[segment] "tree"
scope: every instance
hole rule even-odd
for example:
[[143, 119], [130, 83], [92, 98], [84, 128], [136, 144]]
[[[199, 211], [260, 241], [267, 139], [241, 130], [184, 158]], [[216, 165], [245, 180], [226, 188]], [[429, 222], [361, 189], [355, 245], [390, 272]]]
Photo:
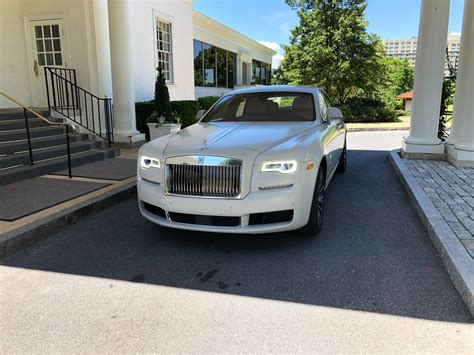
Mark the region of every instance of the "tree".
[[380, 60], [383, 66], [383, 80], [378, 85], [375, 92], [370, 96], [376, 97], [383, 101], [389, 109], [398, 109], [401, 101], [395, 98], [396, 96], [413, 89], [414, 79], [414, 68], [410, 65], [408, 61], [396, 58], [384, 57]]
[[341, 104], [361, 90], [369, 94], [375, 91], [383, 72], [383, 67], [381, 60], [383, 47], [380, 40], [376, 35], [367, 33], [366, 29], [367, 23], [364, 18], [364, 13], [366, 6], [366, 0], [285, 0], [294, 10], [296, 8], [300, 23], [291, 32], [289, 45], [284, 47], [285, 51], [282, 67], [286, 78], [290, 84], [313, 85], [322, 87], [336, 103]]
[[279, 66], [279, 67], [272, 70], [272, 78], [271, 80], [273, 85], [284, 85], [288, 84], [288, 80], [286, 78], [283, 70], [281, 66]]
[[159, 117], [163, 117], [167, 120], [171, 120], [172, 116], [172, 110], [171, 106], [169, 93], [168, 88], [166, 84], [166, 80], [160, 65], [157, 69], [158, 73], [155, 83], [154, 100], [154, 109], [153, 116]]

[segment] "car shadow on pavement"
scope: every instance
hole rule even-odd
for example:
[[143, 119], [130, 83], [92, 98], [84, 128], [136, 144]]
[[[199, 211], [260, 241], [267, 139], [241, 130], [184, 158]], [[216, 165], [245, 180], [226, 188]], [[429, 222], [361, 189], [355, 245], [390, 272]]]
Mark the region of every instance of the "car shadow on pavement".
[[125, 201], [66, 228], [44, 241], [2, 261], [3, 265], [63, 273], [237, 295], [424, 319], [454, 322], [471, 322], [470, 314], [451, 282], [422, 224], [388, 161], [388, 153], [383, 151], [360, 151], [349, 151], [349, 165], [345, 175], [336, 175], [327, 192], [323, 230], [317, 238], [306, 238], [295, 232], [270, 235], [242, 236], [192, 232], [162, 228], [144, 220], [140, 214], [135, 200]]

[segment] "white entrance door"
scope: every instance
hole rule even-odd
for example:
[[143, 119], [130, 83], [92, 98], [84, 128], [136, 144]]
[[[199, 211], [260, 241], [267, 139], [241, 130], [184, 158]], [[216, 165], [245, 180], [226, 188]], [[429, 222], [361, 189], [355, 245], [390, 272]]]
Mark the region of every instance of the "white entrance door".
[[47, 102], [46, 87], [44, 73], [44, 66], [63, 68], [67, 66], [68, 51], [67, 50], [64, 29], [62, 19], [58, 18], [51, 18], [53, 19], [28, 20], [27, 42], [29, 45], [29, 70], [32, 87], [32, 97], [33, 105], [37, 107], [47, 107]]

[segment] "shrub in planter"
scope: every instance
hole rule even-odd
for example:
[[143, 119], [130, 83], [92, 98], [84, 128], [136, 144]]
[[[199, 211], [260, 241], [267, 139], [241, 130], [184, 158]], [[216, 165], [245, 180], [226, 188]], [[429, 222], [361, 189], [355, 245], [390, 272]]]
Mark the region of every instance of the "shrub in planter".
[[380, 100], [362, 97], [350, 97], [340, 108], [344, 115], [345, 120], [347, 123], [356, 122], [364, 123], [377, 122], [396, 122], [397, 118], [396, 113], [392, 110], [388, 109], [382, 101]]
[[171, 107], [173, 111], [181, 118], [182, 128], [184, 128], [193, 124], [196, 123], [196, 113], [200, 110], [199, 105], [197, 101], [193, 100], [183, 100], [179, 101], [171, 101]]
[[155, 139], [173, 132], [179, 131], [181, 126], [180, 117], [177, 113], [172, 111], [168, 89], [164, 75], [161, 67], [158, 67], [158, 75], [155, 84], [155, 91], [152, 114], [147, 117], [147, 124], [150, 134], [150, 139]]
[[220, 96], [206, 96], [198, 98], [199, 108], [201, 110], [205, 110], [207, 111], [219, 98], [220, 100]]

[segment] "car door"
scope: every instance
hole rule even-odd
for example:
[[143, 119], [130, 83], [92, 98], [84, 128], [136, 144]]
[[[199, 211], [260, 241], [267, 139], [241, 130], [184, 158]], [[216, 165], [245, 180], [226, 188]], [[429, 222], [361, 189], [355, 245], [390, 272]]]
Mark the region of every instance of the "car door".
[[[335, 156], [337, 157], [336, 162], [336, 167], [343, 150], [345, 143], [345, 134], [346, 132], [344, 123], [343, 119], [335, 119], [337, 120], [332, 120], [335, 125], [337, 132], [337, 136], [335, 139], [334, 145], [336, 146], [335, 151]], [[326, 104], [327, 108], [332, 107], [331, 101], [330, 100], [327, 95], [324, 91], [320, 91], [323, 99]]]
[[330, 121], [327, 115], [327, 110], [329, 106], [321, 93], [322, 92], [318, 92], [318, 101], [321, 118], [323, 122], [326, 126], [326, 131], [324, 137], [324, 145], [327, 164], [328, 169], [327, 176], [329, 177], [333, 172], [338, 162], [338, 144], [337, 139], [339, 132], [338, 128], [335, 121]]

